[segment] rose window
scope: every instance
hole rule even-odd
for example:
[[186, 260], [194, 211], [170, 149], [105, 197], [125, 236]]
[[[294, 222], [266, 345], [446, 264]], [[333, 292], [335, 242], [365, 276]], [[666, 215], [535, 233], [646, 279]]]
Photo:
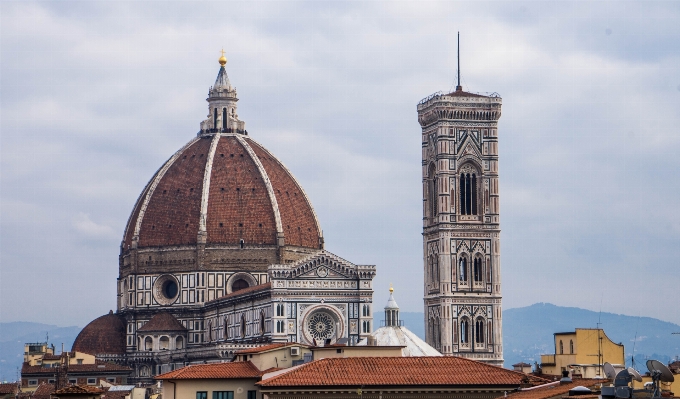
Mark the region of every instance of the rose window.
[[319, 340], [324, 340], [333, 337], [335, 330], [335, 323], [332, 317], [326, 313], [321, 312], [317, 312], [310, 316], [307, 322], [307, 328], [309, 333], [314, 339]]

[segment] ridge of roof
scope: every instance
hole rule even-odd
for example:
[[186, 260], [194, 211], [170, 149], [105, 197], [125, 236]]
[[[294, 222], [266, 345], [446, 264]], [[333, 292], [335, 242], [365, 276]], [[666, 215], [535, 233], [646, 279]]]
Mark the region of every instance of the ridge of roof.
[[105, 390], [92, 386], [80, 385], [70, 385], [72, 386], [65, 387], [55, 391], [54, 393], [55, 395], [68, 394], [100, 394], [105, 392]]
[[266, 283], [248, 287], [228, 294], [217, 298], [205, 303], [209, 303], [228, 298], [237, 297], [237, 296], [265, 290], [271, 288], [271, 282]]

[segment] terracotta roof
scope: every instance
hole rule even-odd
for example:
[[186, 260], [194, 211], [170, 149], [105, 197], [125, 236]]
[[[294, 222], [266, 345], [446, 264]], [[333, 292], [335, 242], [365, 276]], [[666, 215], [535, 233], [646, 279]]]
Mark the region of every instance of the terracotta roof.
[[94, 355], [101, 354], [124, 354], [126, 345], [125, 340], [126, 332], [124, 320], [119, 316], [111, 312], [108, 314], [100, 317], [89, 323], [78, 335], [73, 343], [72, 350]]
[[162, 380], [191, 379], [225, 379], [248, 378], [258, 378], [262, 372], [249, 361], [246, 362], [234, 362], [209, 364], [191, 365], [163, 374], [156, 376], [155, 379]]
[[111, 399], [123, 399], [127, 396], [131, 394], [131, 391], [107, 391], [102, 397], [102, 398]]
[[389, 385], [406, 386], [423, 386], [427, 385], [448, 386], [471, 385], [482, 386], [499, 385], [504, 386], [537, 385], [548, 381], [536, 377], [460, 357], [372, 357], [350, 358], [328, 358], [305, 364], [288, 372], [258, 383], [263, 387], [360, 386], [385, 386]]
[[[207, 244], [239, 245], [241, 238], [248, 245], [277, 245], [277, 234], [283, 233], [286, 245], [320, 249], [321, 232], [315, 213], [303, 190], [285, 166], [260, 145], [245, 135], [220, 135], [211, 154], [212, 134], [193, 139], [175, 154], [156, 173], [138, 198], [127, 224], [123, 240], [124, 251], [129, 251], [137, 229], [138, 235], [138, 247], [158, 247], [184, 245], [196, 245], [199, 230], [205, 175], [208, 168], [210, 186], [208, 190], [205, 224]], [[271, 201], [270, 192], [274, 195], [276, 202]]]
[[302, 344], [291, 342], [284, 343], [275, 343], [267, 345], [251, 348], [240, 350], [234, 353], [237, 354], [253, 354], [260, 353], [280, 348], [291, 346], [304, 347], [306, 348], [307, 346]]
[[46, 398], [45, 399], [49, 398], [52, 393], [53, 393], [55, 389], [55, 384], [50, 384], [44, 383], [39, 385], [37, 389], [35, 390], [31, 396], [31, 398], [40, 399]]
[[215, 299], [208, 302], [212, 302], [224, 299], [235, 297], [242, 295], [260, 291], [267, 290], [271, 288], [271, 282], [269, 282], [262, 284], [248, 287], [231, 293]]
[[15, 394], [18, 390], [18, 384], [16, 383], [0, 383], [0, 395], [11, 394]]
[[160, 331], [188, 331], [175, 317], [170, 314], [166, 312], [159, 312], [151, 318], [148, 322], [138, 329], [139, 332]]
[[512, 367], [527, 367], [532, 365], [524, 362], [520, 362], [520, 363], [513, 364]]
[[[98, 362], [95, 364], [71, 364], [68, 368], [68, 373], [103, 372], [129, 372], [133, 370], [128, 367], [108, 362]], [[29, 366], [27, 362], [23, 362], [21, 374], [45, 374], [54, 375], [56, 371], [56, 368], [37, 366]]]
[[[567, 394], [569, 390], [579, 386], [583, 386], [588, 388], [607, 381], [608, 380], [596, 379], [573, 379], [571, 383], [563, 384], [556, 384], [544, 387], [536, 388], [509, 394], [507, 398], [516, 399], [548, 399], [557, 396]], [[501, 396], [497, 399], [504, 399], [504, 396]]]
[[105, 392], [104, 390], [93, 386], [79, 385], [72, 385], [67, 387], [60, 389], [54, 392], [54, 395], [64, 395], [83, 394], [87, 395], [92, 394], [101, 394]]

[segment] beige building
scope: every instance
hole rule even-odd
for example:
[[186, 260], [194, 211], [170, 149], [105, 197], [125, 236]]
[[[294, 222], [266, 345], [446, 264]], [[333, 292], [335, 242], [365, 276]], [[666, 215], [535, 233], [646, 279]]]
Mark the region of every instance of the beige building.
[[259, 389], [255, 384], [260, 380], [262, 373], [251, 361], [196, 365], [192, 365], [167, 373], [157, 376], [156, 379], [163, 382], [162, 399], [257, 399]]
[[608, 362], [617, 367], [624, 367], [625, 361], [623, 344], [613, 342], [602, 329], [592, 329], [578, 328], [573, 332], [554, 333], [555, 353], [541, 355], [541, 362], [540, 369], [543, 374], [555, 376], [560, 376], [562, 371], [568, 370], [573, 377], [586, 378], [604, 377], [604, 372], [602, 368], [604, 363]]
[[121, 365], [97, 360], [94, 355], [77, 351], [65, 352], [55, 355], [55, 348], [45, 343], [25, 343], [24, 360], [21, 372], [21, 388], [23, 392], [34, 392], [41, 386], [47, 384], [56, 386], [57, 388], [75, 384], [94, 386], [99, 385], [103, 382], [107, 382], [111, 384], [125, 384], [133, 369]]

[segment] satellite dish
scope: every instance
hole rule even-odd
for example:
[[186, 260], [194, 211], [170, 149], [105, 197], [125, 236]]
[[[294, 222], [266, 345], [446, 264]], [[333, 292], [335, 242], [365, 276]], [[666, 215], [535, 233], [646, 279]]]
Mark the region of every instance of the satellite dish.
[[628, 385], [628, 383], [630, 383], [632, 379], [632, 377], [628, 371], [629, 370], [623, 369], [617, 373], [614, 382], [615, 387], [629, 386]]
[[615, 369], [609, 362], [605, 362], [603, 368], [604, 368], [604, 372], [606, 377], [611, 380], [615, 380], [617, 374]]
[[635, 381], [640, 382], [642, 382], [642, 378], [638, 371], [631, 367], [627, 369], [629, 373]]
[[659, 375], [659, 380], [662, 382], [674, 382], [674, 377], [671, 371], [662, 363], [656, 360], [649, 359], [646, 364], [651, 374], [654, 375], [656, 371]]

